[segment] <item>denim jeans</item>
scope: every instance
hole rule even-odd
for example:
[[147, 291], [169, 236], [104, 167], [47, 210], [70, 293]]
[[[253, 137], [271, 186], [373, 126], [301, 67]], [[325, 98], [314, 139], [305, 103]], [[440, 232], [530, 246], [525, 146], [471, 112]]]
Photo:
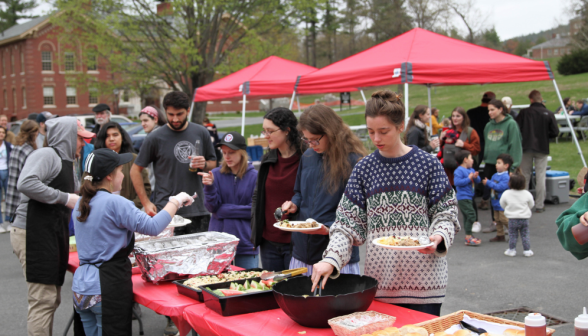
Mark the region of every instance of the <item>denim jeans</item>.
[[291, 244], [282, 244], [268, 241], [264, 239], [261, 244], [260, 248], [260, 252], [262, 264], [263, 269], [269, 271], [280, 271], [288, 269], [290, 264], [291, 258]]
[[237, 254], [235, 257], [234, 262], [235, 266], [237, 266], [246, 269], [258, 268], [259, 266], [259, 254]]
[[442, 304], [438, 303], [440, 304], [394, 304], [394, 305], [413, 310], [429, 314], [431, 315], [440, 316], [441, 306]]
[[[6, 197], [8, 178], [8, 171], [7, 169], [5, 170], [0, 170], [0, 199], [4, 199], [5, 195]], [[3, 223], [1, 209], [0, 210], [0, 223]], [[6, 218], [7, 221], [10, 218]]]
[[79, 310], [75, 308], [80, 316], [86, 336], [102, 336], [102, 306], [100, 302], [88, 309], [83, 310]]

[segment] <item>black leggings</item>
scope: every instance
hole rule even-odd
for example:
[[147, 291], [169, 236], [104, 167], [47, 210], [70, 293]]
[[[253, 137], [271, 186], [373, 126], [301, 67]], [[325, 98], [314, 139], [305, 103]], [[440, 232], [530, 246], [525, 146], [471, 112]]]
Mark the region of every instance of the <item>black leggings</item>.
[[394, 305], [413, 310], [429, 314], [431, 315], [440, 316], [441, 308], [441, 303], [437, 304], [394, 304]]
[[[495, 173], [497, 172], [495, 164], [487, 164], [486, 162], [484, 169], [484, 177], [490, 180]], [[484, 189], [483, 198], [483, 200], [487, 201], [490, 200], [491, 193], [491, 189], [490, 188], [486, 186]], [[492, 220], [494, 221], [494, 213], [491, 201], [490, 204], [490, 208]]]

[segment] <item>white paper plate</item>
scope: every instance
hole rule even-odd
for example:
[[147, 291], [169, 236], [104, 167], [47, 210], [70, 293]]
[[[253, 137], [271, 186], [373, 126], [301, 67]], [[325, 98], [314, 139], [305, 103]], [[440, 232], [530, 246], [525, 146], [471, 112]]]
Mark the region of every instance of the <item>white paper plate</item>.
[[[318, 230], [322, 228], [323, 224], [318, 223], [319, 227], [311, 228], [292, 228], [280, 227], [280, 222], [276, 222], [273, 226], [279, 229], [284, 231], [295, 232], [300, 232], [304, 233], [305, 232], [314, 231]], [[288, 221], [292, 224], [297, 224], [306, 223], [306, 221]]]
[[430, 244], [417, 246], [392, 246], [379, 243], [377, 242], [383, 237], [375, 239], [372, 242], [374, 245], [388, 249], [397, 250], [409, 251], [414, 250], [420, 250], [434, 245], [435, 244], [431, 242]]
[[191, 220], [187, 219], [184, 218], [183, 222], [174, 222], [172, 219], [172, 222], [167, 226], [170, 227], [181, 227], [191, 223]]

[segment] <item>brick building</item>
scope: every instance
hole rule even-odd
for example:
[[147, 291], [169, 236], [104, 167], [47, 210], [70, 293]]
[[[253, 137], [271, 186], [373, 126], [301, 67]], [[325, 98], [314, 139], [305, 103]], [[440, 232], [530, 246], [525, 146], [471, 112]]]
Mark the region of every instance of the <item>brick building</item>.
[[582, 23], [581, 18], [578, 17], [570, 20], [568, 25], [569, 31], [557, 33], [553, 33], [552, 38], [545, 42], [534, 46], [529, 50], [531, 58], [539, 59], [562, 56], [571, 52], [573, 46], [572, 39], [575, 34], [577, 34], [581, 27]]
[[51, 24], [47, 15], [10, 28], [0, 35], [0, 71], [2, 87], [0, 94], [0, 111], [12, 120], [24, 119], [31, 113], [38, 113], [42, 111], [48, 111], [54, 114], [62, 115], [90, 113], [92, 107], [99, 103], [112, 104], [112, 97], [99, 97], [96, 90], [89, 89], [85, 92], [81, 92], [71, 83], [67, 82], [66, 77], [78, 73], [86, 73], [98, 81], [106, 80], [110, 75], [105, 69], [101, 60], [86, 62], [82, 56], [84, 52], [79, 45], [74, 48], [67, 48], [63, 45], [63, 41], [67, 41], [67, 36], [60, 35], [58, 29]]

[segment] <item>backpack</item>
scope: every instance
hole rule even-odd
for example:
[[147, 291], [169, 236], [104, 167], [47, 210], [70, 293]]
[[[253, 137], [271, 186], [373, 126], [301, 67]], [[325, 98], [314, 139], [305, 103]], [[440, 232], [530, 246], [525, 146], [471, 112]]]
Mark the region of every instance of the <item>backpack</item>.
[[[461, 151], [461, 148], [455, 146], [455, 144], [445, 144], [443, 147], [443, 166], [448, 169], [452, 170], [456, 169], [459, 165], [456, 159], [457, 154]], [[467, 131], [461, 133], [458, 139], [461, 139], [464, 143], [468, 140], [472, 132], [472, 128], [468, 127]]]

